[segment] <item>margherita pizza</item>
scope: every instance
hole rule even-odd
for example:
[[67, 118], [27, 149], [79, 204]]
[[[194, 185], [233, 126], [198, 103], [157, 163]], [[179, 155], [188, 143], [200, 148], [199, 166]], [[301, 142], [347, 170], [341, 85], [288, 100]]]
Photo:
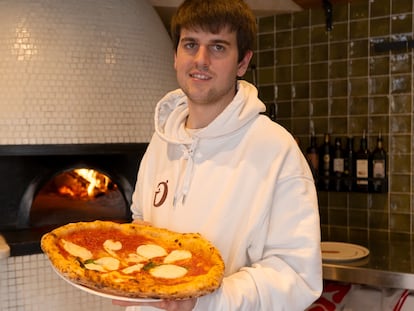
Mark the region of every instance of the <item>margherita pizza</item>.
[[74, 283], [102, 292], [119, 296], [134, 298], [181, 299], [201, 296], [211, 292], [219, 287], [224, 273], [224, 264], [218, 250], [208, 241], [195, 233], [186, 233], [182, 234], [159, 228], [131, 223], [121, 224], [108, 221], [94, 221], [67, 224], [51, 231], [43, 236], [41, 242], [42, 249], [48, 256], [52, 264], [59, 273]]

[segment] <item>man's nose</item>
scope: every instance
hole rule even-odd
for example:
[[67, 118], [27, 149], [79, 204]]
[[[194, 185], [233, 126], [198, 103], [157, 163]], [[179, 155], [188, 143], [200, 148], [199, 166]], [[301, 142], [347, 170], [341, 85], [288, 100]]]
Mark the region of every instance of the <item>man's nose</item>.
[[208, 67], [210, 63], [210, 57], [208, 47], [204, 46], [200, 46], [200, 47], [197, 52], [195, 59], [197, 67], [203, 69]]

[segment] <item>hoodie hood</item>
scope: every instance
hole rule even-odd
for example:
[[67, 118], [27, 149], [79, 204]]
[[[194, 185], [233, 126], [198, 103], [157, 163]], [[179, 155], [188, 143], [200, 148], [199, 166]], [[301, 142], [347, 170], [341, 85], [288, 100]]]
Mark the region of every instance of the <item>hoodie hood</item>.
[[169, 93], [157, 103], [155, 114], [155, 130], [158, 136], [163, 140], [169, 143], [177, 145], [181, 150], [180, 163], [180, 172], [179, 181], [176, 186], [173, 204], [174, 208], [185, 203], [186, 197], [190, 188], [195, 163], [194, 156], [199, 148], [199, 142], [205, 139], [212, 139], [227, 135], [238, 130], [250, 121], [258, 116], [258, 114], [265, 111], [265, 106], [257, 97], [257, 89], [251, 84], [245, 81], [238, 81], [237, 88], [237, 92], [231, 103], [206, 127], [198, 131], [193, 135], [189, 135], [185, 127], [186, 119], [188, 115], [188, 102], [187, 97], [180, 88]]
[[[258, 93], [256, 88], [251, 84], [240, 79], [237, 83], [237, 92], [231, 103], [227, 106], [223, 112], [216, 117], [208, 126], [197, 132], [198, 138], [214, 138], [226, 135], [239, 129], [260, 113], [266, 110], [265, 106], [257, 97]], [[171, 143], [180, 144], [191, 144], [192, 140], [185, 129], [185, 124], [188, 113], [188, 108], [187, 97], [180, 88], [165, 95], [157, 104], [155, 114], [155, 131], [161, 138]]]

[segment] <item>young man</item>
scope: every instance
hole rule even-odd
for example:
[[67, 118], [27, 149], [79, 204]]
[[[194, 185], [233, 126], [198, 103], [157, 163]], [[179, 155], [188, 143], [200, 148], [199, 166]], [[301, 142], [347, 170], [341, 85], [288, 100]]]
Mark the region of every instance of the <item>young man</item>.
[[242, 0], [185, 0], [172, 20], [172, 34], [175, 45], [175, 67], [180, 89], [170, 92], [158, 103], [155, 114], [155, 132], [140, 167], [132, 208], [134, 219], [150, 222], [153, 226], [162, 227], [181, 232], [199, 232], [219, 249], [226, 264], [225, 276], [221, 287], [213, 293], [199, 298], [181, 301], [165, 301], [146, 304], [165, 310], [202, 310], [225, 311], [239, 310], [252, 311], [303, 310], [319, 297], [322, 287], [319, 221], [316, 193], [311, 172], [295, 141], [289, 133], [261, 113], [265, 111], [265, 105], [257, 98], [257, 89], [252, 85], [237, 78], [245, 74], [252, 56], [256, 30], [255, 17]]

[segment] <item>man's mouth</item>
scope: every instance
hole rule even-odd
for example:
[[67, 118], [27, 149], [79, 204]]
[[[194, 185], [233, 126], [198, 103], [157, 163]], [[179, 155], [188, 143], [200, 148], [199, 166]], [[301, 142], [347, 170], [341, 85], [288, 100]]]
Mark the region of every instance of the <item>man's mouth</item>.
[[192, 76], [190, 77], [201, 80], [206, 80], [210, 79], [210, 77], [206, 75], [197, 73], [194, 73], [189, 75]]

